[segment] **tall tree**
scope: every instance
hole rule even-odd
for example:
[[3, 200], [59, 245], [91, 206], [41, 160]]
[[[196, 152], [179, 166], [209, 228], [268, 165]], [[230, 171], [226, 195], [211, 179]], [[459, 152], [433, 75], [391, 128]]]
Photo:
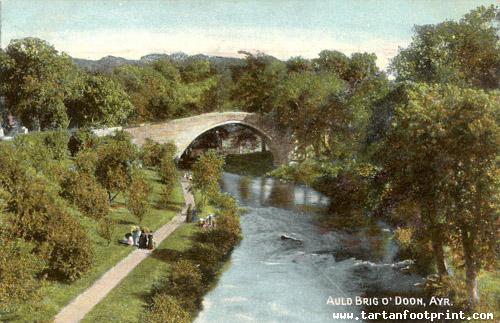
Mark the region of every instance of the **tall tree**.
[[390, 68], [395, 74], [398, 81], [408, 80], [418, 82], [441, 83], [453, 83], [463, 86], [469, 86], [490, 89], [498, 88], [500, 84], [500, 56], [498, 16], [499, 12], [498, 7], [493, 6], [487, 7], [481, 6], [467, 14], [459, 21], [448, 21], [434, 25], [416, 26], [412, 42], [406, 49], [400, 49], [398, 54], [392, 61]]
[[68, 55], [59, 53], [54, 47], [42, 40], [35, 38], [25, 38], [12, 41], [7, 47], [5, 53], [0, 61], [1, 66], [0, 81], [3, 85], [3, 92], [7, 99], [9, 108], [20, 118], [24, 125], [33, 129], [66, 128], [68, 123], [65, 105], [65, 101], [75, 95], [77, 86], [81, 75]]
[[471, 303], [477, 302], [477, 274], [491, 256], [495, 247], [498, 213], [498, 166], [496, 162], [500, 145], [500, 134], [498, 126], [499, 92], [486, 93], [480, 90], [462, 89], [455, 86], [416, 84], [408, 85], [405, 91], [406, 102], [396, 106], [390, 132], [379, 156], [391, 181], [392, 191], [405, 194], [418, 203], [421, 212], [420, 217], [429, 232], [433, 246], [439, 274], [447, 275], [443, 249], [444, 244], [454, 240], [460, 246], [464, 258], [468, 296]]
[[86, 77], [79, 96], [70, 101], [68, 113], [72, 124], [79, 127], [94, 126], [117, 126], [125, 123], [133, 111], [133, 107], [128, 96], [119, 84], [104, 76], [99, 76], [95, 75]]
[[232, 66], [232, 76], [234, 83], [232, 91], [232, 99], [243, 109], [250, 112], [266, 113], [272, 111], [272, 105], [273, 97], [278, 86], [286, 73], [286, 67], [284, 63], [270, 56], [262, 54], [255, 55], [245, 52], [239, 52], [246, 55], [244, 66]]

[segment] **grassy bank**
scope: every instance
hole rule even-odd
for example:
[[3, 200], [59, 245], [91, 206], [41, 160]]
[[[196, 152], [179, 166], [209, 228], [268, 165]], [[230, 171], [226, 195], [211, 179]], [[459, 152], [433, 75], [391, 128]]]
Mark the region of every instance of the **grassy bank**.
[[225, 158], [225, 163], [224, 170], [228, 172], [245, 175], [258, 176], [263, 176], [268, 172], [274, 169], [273, 162], [273, 155], [268, 151], [266, 152], [257, 152], [248, 154], [234, 155], [227, 155]]
[[[118, 240], [122, 238], [124, 234], [130, 230], [130, 225], [137, 224], [137, 220], [127, 209], [124, 204], [125, 200], [123, 194], [119, 194], [112, 206], [111, 216], [117, 223], [112, 242], [109, 246], [106, 241], [96, 233], [96, 221], [76, 214], [92, 242], [95, 254], [95, 262], [93, 268], [82, 278], [70, 284], [55, 282], [48, 282], [42, 291], [43, 297], [34, 311], [23, 307], [11, 320], [15, 322], [43, 322], [48, 321], [58, 313], [60, 309], [85, 290], [104, 273], [131, 252], [134, 248], [119, 244]], [[151, 212], [146, 216], [141, 224], [154, 230], [166, 223], [179, 211], [184, 202], [180, 184], [176, 184], [172, 197], [172, 203], [165, 209], [157, 208], [161, 190], [161, 185], [159, 177], [154, 171], [144, 170], [145, 176], [154, 189], [150, 200]]]
[[150, 291], [155, 283], [164, 276], [169, 273], [170, 266], [177, 260], [177, 256], [191, 246], [191, 238], [199, 229], [193, 224], [186, 224], [175, 231], [160, 244], [151, 257], [149, 257], [140, 264], [102, 301], [86, 316], [82, 322], [140, 322], [140, 317], [147, 303], [147, 299], [150, 295]]

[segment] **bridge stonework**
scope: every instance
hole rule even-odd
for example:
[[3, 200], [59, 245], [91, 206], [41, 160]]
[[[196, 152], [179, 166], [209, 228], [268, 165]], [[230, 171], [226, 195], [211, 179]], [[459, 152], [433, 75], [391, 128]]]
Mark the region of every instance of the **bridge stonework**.
[[148, 138], [159, 143], [165, 143], [171, 141], [175, 143], [177, 147], [177, 153], [176, 157], [180, 157], [192, 142], [199, 136], [207, 131], [219, 126], [230, 124], [242, 124], [254, 130], [264, 139], [267, 146], [273, 155], [275, 164], [278, 165], [288, 164], [293, 147], [290, 139], [275, 128], [273, 122], [253, 113], [239, 112], [214, 112], [205, 114], [153, 124], [147, 124], [136, 127], [123, 129], [132, 135], [133, 142], [138, 145], [142, 145]]

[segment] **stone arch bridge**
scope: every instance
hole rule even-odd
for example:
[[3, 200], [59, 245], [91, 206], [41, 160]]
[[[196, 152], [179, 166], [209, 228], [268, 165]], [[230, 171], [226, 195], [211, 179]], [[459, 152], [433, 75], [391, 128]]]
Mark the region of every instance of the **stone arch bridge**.
[[275, 164], [280, 165], [288, 163], [293, 147], [290, 138], [282, 134], [275, 126], [272, 121], [254, 113], [238, 112], [213, 112], [190, 117], [172, 120], [161, 123], [147, 124], [136, 127], [123, 129], [132, 135], [133, 142], [138, 145], [142, 145], [148, 138], [159, 143], [165, 143], [172, 140], [177, 146], [177, 153], [176, 157], [180, 157], [192, 142], [198, 137], [208, 131], [217, 127], [232, 124], [240, 124], [250, 128], [262, 137], [265, 143], [273, 155]]

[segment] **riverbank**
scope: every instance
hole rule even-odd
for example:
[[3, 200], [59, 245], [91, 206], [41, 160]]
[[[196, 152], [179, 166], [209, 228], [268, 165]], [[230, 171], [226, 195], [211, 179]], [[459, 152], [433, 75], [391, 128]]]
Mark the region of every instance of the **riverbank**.
[[224, 170], [227, 172], [243, 175], [256, 176], [263, 176], [274, 169], [273, 162], [273, 158], [272, 154], [268, 151], [264, 152], [257, 152], [246, 154], [240, 154], [228, 155], [225, 157], [225, 161]]

